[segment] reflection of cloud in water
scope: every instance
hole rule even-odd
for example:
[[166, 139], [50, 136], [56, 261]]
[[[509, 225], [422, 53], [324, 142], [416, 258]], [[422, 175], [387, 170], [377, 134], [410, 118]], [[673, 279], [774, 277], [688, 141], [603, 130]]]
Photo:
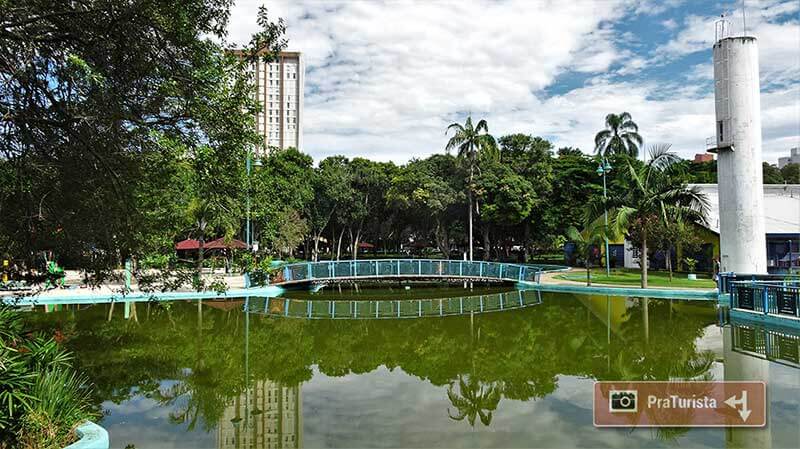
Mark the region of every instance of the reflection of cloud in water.
[[[668, 444], [653, 439], [653, 434], [648, 428], [631, 432], [627, 429], [597, 429], [593, 427], [591, 413], [593, 380], [571, 376], [560, 376], [558, 390], [545, 398], [527, 402], [502, 399], [489, 427], [477, 423], [472, 431], [466, 421], [454, 421], [447, 417], [448, 400], [445, 386], [439, 387], [423, 381], [398, 369], [391, 371], [382, 367], [366, 374], [331, 378], [315, 370], [315, 376], [303, 385], [304, 443], [306, 447], [545, 447], [661, 447]], [[724, 432], [720, 429], [695, 429], [680, 439], [681, 445], [695, 447], [718, 447], [724, 445]]]
[[[104, 416], [100, 423], [109, 433], [111, 441], [111, 449], [123, 449], [128, 444], [134, 444], [137, 449], [166, 449], [190, 447], [195, 448], [216, 448], [216, 439], [214, 433], [206, 433], [201, 430], [196, 429], [192, 432], [185, 432], [185, 425], [179, 426], [181, 431], [177, 432], [178, 426], [169, 422], [169, 413], [182, 407], [187, 399], [183, 398], [171, 407], [162, 407], [154, 400], [137, 395], [117, 405], [107, 400], [101, 406], [111, 414]], [[162, 383], [162, 388], [168, 388], [168, 383]]]

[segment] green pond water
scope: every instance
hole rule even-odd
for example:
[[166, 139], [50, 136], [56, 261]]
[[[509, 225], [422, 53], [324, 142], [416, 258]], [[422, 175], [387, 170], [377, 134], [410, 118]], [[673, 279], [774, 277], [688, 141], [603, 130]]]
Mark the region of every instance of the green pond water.
[[[709, 302], [570, 295], [544, 293], [516, 309], [454, 316], [401, 319], [313, 319], [281, 317], [280, 301], [274, 304], [262, 298], [249, 298], [246, 314], [244, 301], [189, 301], [132, 305], [126, 321], [123, 305], [63, 306], [55, 311], [39, 308], [27, 315], [33, 327], [56, 334], [75, 353], [78, 364], [94, 382], [94, 400], [104, 414], [100, 422], [110, 433], [113, 448], [431, 447], [728, 447], [791, 448], [800, 443], [800, 370], [793, 366], [798, 336], [779, 332], [783, 352], [769, 362], [759, 353], [766, 330], [736, 325], [718, 326], [716, 308]], [[661, 380], [704, 378], [720, 380], [766, 380], [769, 398], [768, 426], [764, 429], [599, 429], [592, 426], [592, 387], [595, 380]], [[290, 300], [410, 300], [423, 299], [434, 305], [438, 299], [480, 295], [515, 294], [513, 287], [485, 286], [475, 288], [384, 285], [379, 288], [327, 288], [318, 293], [288, 292]]]

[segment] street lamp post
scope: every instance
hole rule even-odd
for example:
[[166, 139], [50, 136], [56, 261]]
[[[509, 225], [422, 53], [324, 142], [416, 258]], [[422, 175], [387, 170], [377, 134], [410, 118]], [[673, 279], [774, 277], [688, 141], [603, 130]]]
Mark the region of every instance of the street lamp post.
[[250, 216], [251, 202], [251, 181], [250, 179], [252, 154], [250, 150], [248, 150], [246, 162], [247, 189], [246, 208], [246, 245], [249, 252], [251, 249], [251, 220]]
[[253, 164], [257, 167], [262, 165], [260, 159], [252, 160], [252, 150], [248, 150], [247, 154], [246, 163], [247, 188], [246, 207], [246, 244], [248, 251], [252, 250], [251, 227], [251, 179], [250, 177]]
[[603, 177], [603, 187], [604, 209], [605, 249], [606, 269], [608, 278], [610, 276], [610, 265], [608, 231], [607, 197], [607, 192], [606, 173], [611, 171], [612, 167], [608, 161], [603, 157], [599, 166], [598, 165], [597, 173]]

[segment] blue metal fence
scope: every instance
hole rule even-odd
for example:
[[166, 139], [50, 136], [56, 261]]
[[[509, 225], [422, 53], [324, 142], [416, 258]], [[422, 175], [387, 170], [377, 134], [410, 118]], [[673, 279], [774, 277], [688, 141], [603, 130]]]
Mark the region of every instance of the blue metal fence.
[[800, 319], [800, 281], [792, 280], [782, 280], [780, 281], [732, 281], [729, 286], [731, 297], [731, 308], [737, 310], [745, 310], [765, 314]]
[[438, 260], [430, 259], [384, 259], [379, 260], [303, 262], [284, 265], [272, 279], [272, 285], [282, 285], [320, 280], [385, 278], [417, 278], [465, 278], [538, 283], [542, 272], [563, 270], [567, 267], [552, 265], [535, 265], [477, 261]]
[[482, 295], [447, 298], [402, 300], [326, 300], [255, 297], [248, 298], [245, 304], [245, 311], [274, 316], [315, 319], [383, 319], [437, 317], [476, 313], [482, 313], [515, 309], [541, 304], [542, 299], [540, 290], [520, 290], [511, 292]]

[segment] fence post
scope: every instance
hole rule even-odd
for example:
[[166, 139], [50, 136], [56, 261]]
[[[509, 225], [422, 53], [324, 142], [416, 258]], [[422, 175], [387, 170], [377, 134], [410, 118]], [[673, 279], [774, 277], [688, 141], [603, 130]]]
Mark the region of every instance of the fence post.
[[505, 294], [503, 293], [501, 293], [499, 297], [500, 299], [500, 309], [503, 310], [503, 306], [504, 306], [503, 302], [503, 298]]
[[442, 316], [443, 314], [443, 301], [441, 298], [439, 301], [439, 315]]
[[483, 277], [483, 268], [484, 264], [485, 263], [481, 262], [479, 264], [479, 277]]
[[290, 299], [288, 298], [285, 299], [284, 308], [284, 316], [288, 316], [289, 314], [289, 307]]
[[460, 297], [459, 300], [459, 305], [460, 303], [459, 309], [459, 313], [462, 314], [463, 314], [463, 297]]
[[421, 276], [422, 272], [422, 260], [419, 260], [418, 263], [418, 275]]
[[309, 300], [307, 300], [307, 312], [308, 318], [311, 318], [312, 314], [312, 302]]
[[480, 311], [483, 312], [483, 307], [484, 309], [483, 302], [483, 296], [482, 294], [479, 298], [480, 307]]
[[313, 274], [312, 269], [310, 261], [308, 264], [307, 262], [307, 278], [310, 279], [308, 280], [313, 279]]
[[422, 307], [421, 300], [418, 300], [418, 316], [421, 317], [422, 315]]
[[291, 271], [288, 266], [284, 268], [284, 278], [286, 281], [290, 281], [292, 280], [291, 275]]
[[380, 301], [376, 301], [376, 308], [375, 317], [378, 318], [379, 316], [379, 309]]
[[463, 261], [459, 261], [459, 276], [462, 277], [463, 277]]
[[397, 316], [399, 319], [400, 315], [400, 300], [396, 301], [397, 309]]
[[329, 262], [328, 264], [329, 278], [334, 278], [334, 264], [333, 262]]
[[399, 260], [398, 259], [396, 264], [397, 266], [397, 274], [399, 277], [401, 273], [400, 272], [400, 267], [401, 261]]
[[763, 288], [762, 299], [763, 297], [763, 312], [765, 315], [769, 314], [768, 297], [768, 286], [764, 285]]

